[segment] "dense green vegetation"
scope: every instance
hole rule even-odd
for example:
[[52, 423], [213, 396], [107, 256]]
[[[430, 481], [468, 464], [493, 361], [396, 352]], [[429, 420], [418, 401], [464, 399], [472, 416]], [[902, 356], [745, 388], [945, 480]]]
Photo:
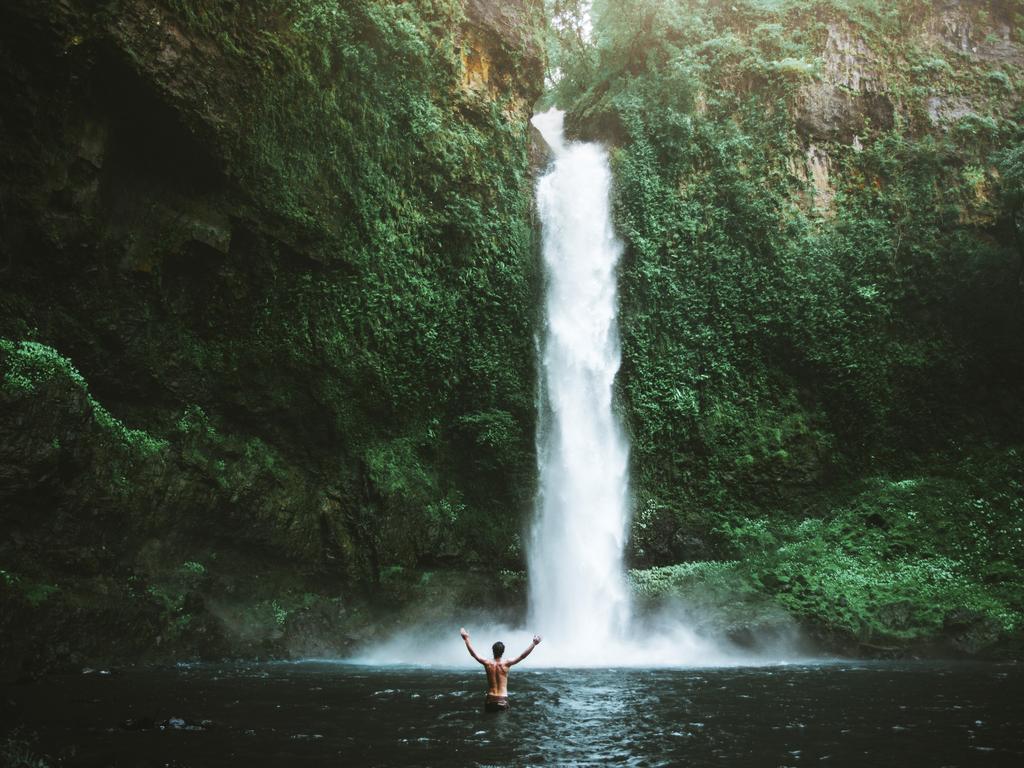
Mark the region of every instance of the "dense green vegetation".
[[[74, 285], [52, 284], [56, 307], [33, 306], [23, 298], [57, 276], [66, 284], [76, 275], [72, 252], [60, 242], [45, 243], [46, 264], [28, 249], [19, 255], [17, 281], [5, 284], [5, 333], [50, 344], [73, 359], [110, 407], [165, 438], [201, 413], [214, 429], [253, 434], [294, 459], [370, 486], [392, 524], [375, 529], [420, 529], [402, 545], [417, 551], [380, 553], [407, 562], [439, 548], [420, 536], [425, 520], [459, 510], [460, 524], [473, 527], [481, 552], [494, 553], [480, 533], [491, 525], [491, 506], [519, 508], [527, 497], [531, 470], [533, 265], [524, 115], [514, 111], [525, 84], [511, 77], [492, 93], [476, 94], [461, 87], [462, 5], [456, 2], [215, 4], [170, 0], [161, 12], [189, 38], [210, 42], [216, 69], [185, 93], [181, 117], [147, 102], [157, 118], [188, 125], [179, 136], [166, 129], [154, 138], [183, 146], [150, 145], [148, 115], [133, 115], [115, 139], [129, 144], [115, 173], [153, 173], [151, 178], [112, 179], [148, 201], [117, 200], [113, 206], [124, 230], [138, 229], [129, 242], [101, 242], [96, 255], [103, 278]], [[96, 25], [131, 13], [111, 2], [74, 41], [78, 51], [105, 43]], [[157, 409], [131, 406], [169, 376], [176, 381]], [[119, 41], [130, 57], [146, 56], [149, 27]], [[241, 196], [243, 218], [235, 224], [223, 222], [223, 195]], [[141, 385], [98, 358], [117, 354], [119, 368], [145, 372], [152, 380]], [[101, 341], [97, 328], [130, 324], [142, 327]], [[196, 111], [213, 108], [225, 121], [195, 127]], [[204, 239], [196, 232], [198, 218], [229, 230]], [[535, 67], [510, 45], [503, 66]], [[208, 166], [221, 164], [227, 180], [207, 178]], [[178, 168], [141, 156], [168, 153]], [[227, 380], [247, 377], [242, 393]], [[224, 99], [211, 108], [207, 88]], [[238, 73], [227, 83], [218, 82], [224, 72]]]
[[[532, 274], [523, 117], [506, 114], [519, 94], [511, 87], [491, 98], [473, 97], [459, 88], [461, 3], [452, 2], [335, 4], [321, 2], [262, 4], [259, 10], [228, 5], [220, 15], [209, 14], [202, 3], [169, 3], [195, 33], [219, 34], [241, 65], [271, 73], [258, 80], [248, 119], [251, 130], [239, 137], [237, 181], [253, 194], [261, 210], [272, 211], [292, 241], [308, 237], [327, 270], [305, 269], [283, 280], [277, 274], [264, 310], [245, 319], [251, 334], [241, 351], [261, 369], [294, 372], [296, 376], [268, 381], [268, 393], [285, 419], [293, 382], [307, 375], [326, 422], [318, 427], [343, 438], [348, 461], [360, 462], [384, 509], [389, 524], [367, 523], [387, 538], [389, 529], [417, 530], [379, 555], [383, 561], [413, 563], [442, 549], [434, 520], [459, 510], [459, 525], [477, 529], [476, 543], [489, 555], [494, 545], [478, 534], [491, 524], [490, 505], [519, 506], [530, 469]], [[254, 29], [276, 31], [254, 45]], [[227, 351], [236, 348], [234, 334], [224, 340]], [[496, 465], [512, 471], [496, 476]], [[305, 95], [297, 112], [296, 93]]]
[[[731, 574], [734, 589], [771, 598], [799, 616], [870, 643], [933, 637], [965, 611], [1012, 631], [1022, 620], [1020, 475], [1017, 467], [1024, 414], [1018, 388], [1024, 368], [1020, 232], [1021, 70], [929, 37], [938, 8], [922, 2], [874, 3], [631, 0], [594, 4], [592, 42], [577, 34], [578, 4], [563, 4], [561, 45], [554, 49], [563, 75], [553, 94], [579, 133], [611, 141], [617, 182], [616, 225], [628, 248], [622, 276], [622, 406], [632, 430], [637, 509], [634, 531], [635, 561], [649, 566], [704, 559], [733, 563], [637, 574], [641, 593], [662, 592], [667, 583], [700, 583], [700, 574]], [[1011, 44], [988, 30], [1006, 21], [1018, 46], [1024, 17], [997, 4], [975, 3], [965, 9], [980, 45]], [[929, 98], [954, 99], [963, 113], [945, 121]]]
[[922, 649], [951, 636], [960, 652], [982, 651], [1022, 623], [1018, 570], [1024, 547], [1021, 527], [1024, 495], [1018, 449], [973, 452], [959, 464], [929, 468], [945, 473], [897, 480], [877, 476], [848, 486], [843, 493], [831, 492], [815, 499], [801, 517], [783, 514], [737, 519], [724, 523], [720, 532], [740, 559], [692, 562], [633, 571], [634, 588], [643, 602], [654, 605], [665, 599], [683, 597], [690, 609], [705, 615], [725, 608], [726, 618], [740, 626], [759, 625], [777, 605], [804, 622], [824, 641], [853, 650], [851, 639], [868, 649], [894, 650], [907, 644]]
[[622, 268], [620, 408], [631, 431], [635, 509], [630, 559], [636, 593], [651, 604], [678, 597], [736, 637], [791, 614], [832, 647], [857, 652], [913, 647], [982, 652], [1020, 635], [1024, 599], [1022, 534], [1024, 174], [1024, 15], [1009, 3], [856, 0], [611, 0], [595, 2], [589, 35], [578, 0], [548, 1], [556, 32], [546, 35], [541, 2], [238, 0], [13, 1], [0, 10], [0, 96], [12, 115], [0, 123], [0, 528], [0, 646], [27, 666], [109, 655], [339, 653], [395, 606], [427, 612], [495, 602], [494, 571], [514, 612], [525, 582], [518, 535], [534, 497], [535, 335], [539, 298], [527, 116], [541, 93], [546, 42], [550, 90], [541, 101], [567, 108], [569, 129], [611, 145], [617, 229], [628, 247]]
[[[502, 28], [454, 0], [328, 2], [300, 0], [260, 3], [169, 0], [143, 5], [112, 0], [104, 3], [12, 3], [0, 13], [0, 89], [13, 117], [0, 126], [3, 180], [0, 203], [0, 406], [4, 543], [0, 545], [3, 595], [20, 609], [0, 619], [2, 637], [31, 614], [34, 627], [60, 634], [67, 616], [121, 607], [122, 619], [97, 618], [94, 639], [71, 640], [72, 649], [103, 643], [104, 623], [152, 651], [154, 640], [217, 654], [217, 631], [262, 624], [268, 637], [287, 615], [328, 613], [338, 645], [338, 603], [353, 617], [359, 597], [387, 591], [391, 574], [493, 562], [516, 567], [520, 554], [508, 540], [529, 508], [533, 485], [533, 338], [537, 286], [527, 150], [528, 107], [541, 90], [540, 7], [526, 2], [504, 11]], [[57, 586], [50, 601], [24, 599], [37, 583]], [[477, 82], [468, 77], [472, 57], [487, 64]]]

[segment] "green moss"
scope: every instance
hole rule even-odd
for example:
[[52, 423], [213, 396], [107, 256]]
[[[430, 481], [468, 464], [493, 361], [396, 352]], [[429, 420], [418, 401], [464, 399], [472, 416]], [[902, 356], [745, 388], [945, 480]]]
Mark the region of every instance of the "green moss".
[[50, 347], [33, 341], [18, 342], [2, 339], [0, 343], [0, 352], [4, 352], [4, 363], [3, 386], [11, 393], [34, 393], [41, 384], [56, 378], [67, 379], [75, 386], [87, 392], [86, 382], [71, 362]]
[[43, 583], [33, 583], [29, 584], [22, 584], [22, 588], [25, 598], [31, 606], [37, 607], [48, 600], [52, 596], [60, 592], [60, 588], [56, 585]]
[[[168, 447], [167, 441], [154, 437], [144, 430], [127, 428], [123, 422], [113, 416], [90, 394], [86, 381], [72, 363], [51, 347], [37, 342], [29, 341], [16, 342], [2, 338], [0, 342], [0, 363], [3, 371], [2, 386], [4, 392], [10, 396], [43, 396], [41, 389], [51, 382], [66, 383], [83, 393], [90, 407], [92, 418], [113, 444], [136, 456], [143, 458], [160, 454]], [[54, 448], [60, 448], [59, 439], [53, 438]]]
[[715, 591], [717, 587], [728, 585], [732, 586], [737, 583], [736, 576], [742, 574], [742, 569], [737, 562], [717, 561], [694, 561], [674, 565], [643, 569], [634, 569], [629, 572], [630, 585], [634, 594], [642, 600], [652, 602], [673, 598], [693, 598], [698, 591]]
[[994, 628], [991, 642], [1024, 628], [1024, 584], [1020, 577], [1024, 554], [1024, 534], [1021, 529], [1020, 470], [1008, 468], [1017, 452], [990, 455], [983, 473], [970, 460], [952, 475], [864, 481], [859, 491], [843, 499], [831, 499], [819, 518], [760, 517], [735, 520], [723, 524], [723, 535], [736, 559], [725, 561], [698, 561], [629, 572], [634, 592], [644, 606], [679, 600], [692, 608], [732, 615], [736, 606], [775, 604], [805, 623], [874, 647], [937, 643], [951, 627], [976, 623]]
[[798, 615], [837, 627], [863, 639], [914, 640], [937, 637], [950, 617], [959, 613], [984, 617], [1005, 632], [1016, 631], [1024, 622], [1024, 587], [1018, 571], [1024, 559], [1024, 535], [1021, 530], [1020, 471], [1009, 468], [1017, 453], [1016, 449], [988, 457], [989, 466], [982, 473], [970, 459], [951, 478], [927, 477], [893, 480], [881, 478], [865, 483], [863, 490], [820, 517], [795, 520], [757, 518], [726, 526], [725, 534], [761, 591], [774, 595], [778, 602]]
[[989, 82], [997, 86], [1002, 90], [1008, 92], [1012, 92], [1014, 88], [1012, 82], [1007, 74], [1001, 70], [991, 70], [987, 76]]
[[430, 499], [436, 487], [436, 480], [430, 476], [417, 456], [414, 444], [409, 439], [399, 439], [373, 447], [367, 451], [366, 461], [371, 480], [386, 495], [412, 504], [425, 503]]

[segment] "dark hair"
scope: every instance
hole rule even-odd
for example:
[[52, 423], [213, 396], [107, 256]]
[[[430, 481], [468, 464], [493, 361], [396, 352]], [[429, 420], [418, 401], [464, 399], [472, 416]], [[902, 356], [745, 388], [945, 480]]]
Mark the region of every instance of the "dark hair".
[[492, 650], [494, 658], [501, 658], [504, 652], [505, 648], [504, 644], [500, 641], [493, 643]]

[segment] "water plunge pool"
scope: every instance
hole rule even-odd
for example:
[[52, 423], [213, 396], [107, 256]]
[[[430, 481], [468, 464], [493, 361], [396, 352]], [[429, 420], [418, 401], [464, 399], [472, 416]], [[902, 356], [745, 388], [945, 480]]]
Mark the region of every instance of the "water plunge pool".
[[51, 763], [72, 766], [528, 766], [532, 765], [725, 766], [839, 765], [852, 766], [1016, 766], [1024, 763], [1023, 667], [1011, 664], [941, 663], [836, 663], [726, 668], [537, 670], [525, 663], [510, 674], [511, 713], [486, 716], [481, 710], [484, 681], [480, 668], [375, 667], [319, 662], [294, 663], [202, 665], [163, 669], [51, 676], [37, 683], [4, 686], [3, 697], [12, 713], [5, 720], [39, 736], [35, 752], [49, 755]]

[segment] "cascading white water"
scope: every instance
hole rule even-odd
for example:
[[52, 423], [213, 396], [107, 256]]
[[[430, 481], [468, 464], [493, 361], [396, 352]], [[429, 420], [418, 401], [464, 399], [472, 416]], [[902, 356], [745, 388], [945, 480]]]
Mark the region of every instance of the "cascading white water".
[[531, 625], [544, 630], [556, 652], [572, 649], [580, 664], [605, 655], [610, 647], [620, 644], [628, 625], [630, 610], [622, 563], [629, 516], [628, 444], [613, 409], [613, 383], [621, 361], [617, 330], [617, 264], [623, 249], [610, 223], [610, 170], [606, 151], [596, 143], [565, 143], [562, 131], [563, 113], [555, 110], [536, 116], [533, 121], [555, 153], [552, 169], [538, 181], [537, 199], [542, 225], [543, 258], [546, 280], [545, 329], [541, 347], [541, 384], [538, 449], [540, 488], [529, 556]]

